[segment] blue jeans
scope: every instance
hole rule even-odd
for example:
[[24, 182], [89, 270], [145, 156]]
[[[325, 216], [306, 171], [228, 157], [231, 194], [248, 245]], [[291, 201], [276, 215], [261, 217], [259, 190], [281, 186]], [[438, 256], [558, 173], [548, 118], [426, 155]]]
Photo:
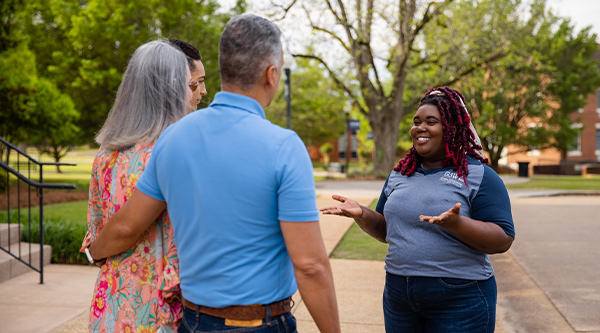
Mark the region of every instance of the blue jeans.
[[246, 332], [273, 333], [293, 333], [297, 332], [296, 327], [296, 322], [295, 317], [290, 312], [272, 317], [268, 313], [261, 326], [251, 327], [247, 327], [229, 326], [225, 325], [225, 319], [212, 316], [184, 307], [183, 317], [178, 329], [178, 333], [221, 332], [233, 332], [237, 333]]
[[383, 298], [383, 307], [386, 332], [494, 332], [497, 293], [495, 280], [493, 276], [487, 280], [480, 281], [451, 278], [409, 277], [394, 275], [387, 272]]

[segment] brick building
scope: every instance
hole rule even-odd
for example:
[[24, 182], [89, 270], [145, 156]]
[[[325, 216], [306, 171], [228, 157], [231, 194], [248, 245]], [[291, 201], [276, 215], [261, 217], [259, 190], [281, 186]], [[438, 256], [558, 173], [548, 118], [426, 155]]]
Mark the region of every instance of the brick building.
[[[528, 162], [530, 170], [535, 173], [564, 174], [577, 174], [581, 173], [583, 165], [600, 165], [600, 86], [593, 93], [587, 96], [587, 102], [585, 106], [571, 114], [572, 126], [582, 130], [576, 140], [572, 145], [573, 148], [563, 157], [557, 149], [535, 150], [524, 153], [512, 153], [517, 150], [510, 146], [505, 151], [505, 157], [499, 161], [501, 165], [505, 165], [517, 171], [519, 162]], [[600, 59], [600, 50], [595, 54], [594, 59]]]

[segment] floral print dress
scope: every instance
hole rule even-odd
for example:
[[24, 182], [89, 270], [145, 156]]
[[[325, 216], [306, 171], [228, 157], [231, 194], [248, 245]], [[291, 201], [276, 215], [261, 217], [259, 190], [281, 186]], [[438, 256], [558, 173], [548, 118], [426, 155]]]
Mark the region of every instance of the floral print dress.
[[[134, 246], [120, 254], [110, 257], [101, 268], [96, 282], [90, 311], [89, 324], [90, 332], [175, 332], [182, 315], [182, 311], [178, 274], [179, 267], [171, 223], [165, 210], [158, 218], [143, 234]], [[82, 245], [81, 252], [95, 239], [114, 213], [118, 211], [134, 191], [136, 182], [144, 170], [152, 152], [153, 144], [145, 145], [137, 144], [127, 149], [118, 151], [105, 150], [102, 146], [98, 151], [93, 164], [89, 191], [88, 222], [88, 230]]]

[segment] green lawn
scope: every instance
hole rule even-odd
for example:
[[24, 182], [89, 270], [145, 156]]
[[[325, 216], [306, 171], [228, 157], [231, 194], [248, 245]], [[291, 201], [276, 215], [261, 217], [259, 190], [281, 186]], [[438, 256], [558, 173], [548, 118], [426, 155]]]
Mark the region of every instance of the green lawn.
[[[87, 213], [88, 201], [75, 201], [77, 202], [62, 203], [60, 204], [44, 205], [44, 214], [45, 220], [63, 221], [70, 222], [87, 226]], [[32, 223], [38, 220], [39, 212], [38, 207], [32, 207], [31, 209]], [[21, 221], [27, 221], [28, 217], [28, 209], [22, 208], [21, 211]], [[11, 223], [16, 222], [17, 214], [17, 209], [11, 209]], [[7, 221], [7, 211], [0, 211], [0, 221]]]
[[44, 207], [44, 216], [52, 219], [56, 219], [61, 218], [65, 220], [76, 222], [87, 226], [87, 218], [88, 200], [84, 201], [80, 201], [65, 203], [49, 205]]
[[[74, 166], [60, 166], [61, 172], [57, 172], [56, 167], [48, 165], [43, 166], [43, 178], [44, 183], [76, 184], [78, 191], [87, 191], [89, 187], [89, 183], [92, 165], [96, 150], [88, 149], [84, 150], [80, 149], [70, 153], [61, 160], [61, 163], [68, 163], [77, 164]], [[29, 148], [26, 153], [39, 162], [55, 162], [50, 156], [44, 154], [40, 156], [35, 149]], [[39, 181], [39, 169], [31, 170], [31, 179], [35, 181]], [[27, 159], [22, 156], [18, 159], [24, 167]], [[15, 152], [11, 157], [11, 163], [17, 160]], [[11, 184], [16, 184], [16, 178], [11, 176]], [[28, 175], [26, 170], [20, 170], [24, 175]]]
[[509, 189], [545, 189], [568, 190], [600, 190], [600, 176], [591, 176], [587, 177], [577, 176], [530, 176], [530, 182], [514, 184], [509, 184], [505, 187]]
[[[388, 244], [382, 243], [376, 240], [361, 230], [355, 222], [342, 239], [331, 255], [332, 258], [345, 259], [378, 260], [384, 260], [388, 250]], [[374, 200], [369, 207], [374, 210], [378, 200]]]

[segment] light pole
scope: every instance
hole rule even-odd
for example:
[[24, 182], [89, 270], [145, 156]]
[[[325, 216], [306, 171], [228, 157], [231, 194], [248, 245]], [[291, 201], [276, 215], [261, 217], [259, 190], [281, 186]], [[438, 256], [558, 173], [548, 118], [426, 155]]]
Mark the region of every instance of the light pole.
[[285, 82], [285, 95], [287, 111], [287, 128], [290, 129], [291, 127], [291, 67], [294, 62], [294, 57], [289, 54], [284, 54], [284, 62], [283, 67], [286, 75]]
[[345, 158], [345, 172], [347, 176], [348, 174], [350, 161], [351, 151], [351, 147], [352, 143], [351, 139], [350, 118], [350, 112], [351, 108], [349, 104], [345, 104], [347, 105], [344, 108], [344, 112], [346, 116], [346, 138], [347, 140]]

